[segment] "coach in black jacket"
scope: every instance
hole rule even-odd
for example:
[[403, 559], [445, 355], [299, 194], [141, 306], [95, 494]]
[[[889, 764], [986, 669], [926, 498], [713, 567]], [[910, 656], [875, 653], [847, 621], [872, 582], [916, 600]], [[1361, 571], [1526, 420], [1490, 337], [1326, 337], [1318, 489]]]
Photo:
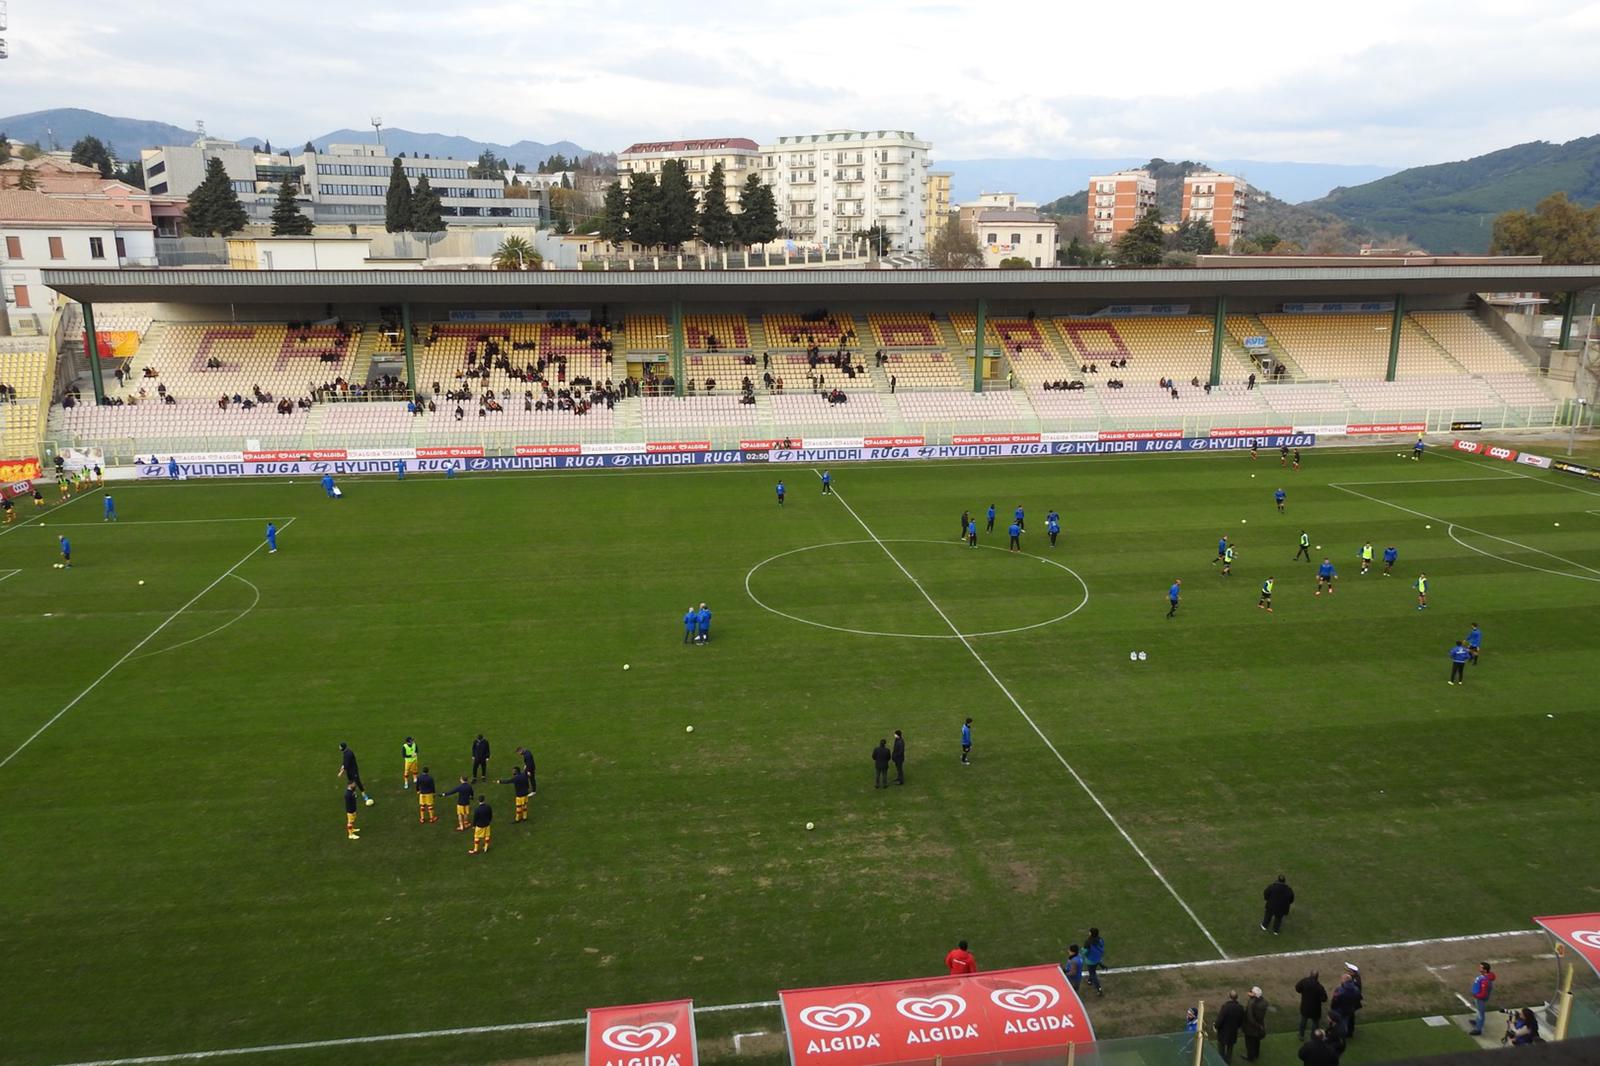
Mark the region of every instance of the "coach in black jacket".
[[1225, 1063], [1232, 1063], [1234, 1049], [1246, 1017], [1245, 1009], [1238, 1001], [1238, 991], [1232, 991], [1219, 1010], [1215, 1020], [1214, 1026], [1219, 1052]]
[[1267, 931], [1270, 923], [1273, 934], [1280, 933], [1284, 918], [1288, 915], [1295, 898], [1293, 890], [1288, 886], [1284, 875], [1279, 875], [1275, 882], [1268, 885], [1263, 892], [1263, 898], [1265, 902], [1264, 914], [1260, 927], [1263, 931]]

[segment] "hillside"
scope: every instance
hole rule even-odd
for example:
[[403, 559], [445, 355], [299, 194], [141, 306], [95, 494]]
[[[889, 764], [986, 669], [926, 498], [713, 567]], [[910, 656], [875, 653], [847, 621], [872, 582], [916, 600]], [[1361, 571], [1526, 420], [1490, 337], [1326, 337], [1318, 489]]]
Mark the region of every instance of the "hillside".
[[1334, 189], [1327, 197], [1301, 206], [1338, 217], [1365, 229], [1407, 234], [1416, 245], [1434, 253], [1487, 251], [1494, 217], [1507, 209], [1530, 209], [1549, 194], [1564, 190], [1572, 200], [1587, 206], [1600, 201], [1600, 135], [1558, 144], [1533, 141], [1462, 161], [1412, 168], [1360, 186]]
[[156, 121], [113, 116], [78, 108], [58, 108], [8, 116], [0, 119], [0, 132], [13, 139], [37, 144], [47, 149], [54, 147], [69, 148], [82, 137], [95, 136], [105, 143], [121, 158], [137, 158], [138, 149], [167, 144], [190, 144], [196, 139], [195, 131]]
[[[936, 159], [932, 168], [952, 172], [952, 197], [956, 203], [974, 200], [980, 192], [1013, 191], [1025, 200], [1043, 202], [1061, 194], [1061, 190], [1084, 189], [1090, 177], [1140, 165], [1142, 160], [1126, 157], [1079, 158], [1028, 158]], [[1357, 185], [1396, 172], [1395, 166], [1285, 162], [1232, 159], [1209, 160], [1213, 168], [1243, 177], [1257, 187], [1268, 188], [1287, 201], [1296, 202], [1324, 196], [1336, 187]]]

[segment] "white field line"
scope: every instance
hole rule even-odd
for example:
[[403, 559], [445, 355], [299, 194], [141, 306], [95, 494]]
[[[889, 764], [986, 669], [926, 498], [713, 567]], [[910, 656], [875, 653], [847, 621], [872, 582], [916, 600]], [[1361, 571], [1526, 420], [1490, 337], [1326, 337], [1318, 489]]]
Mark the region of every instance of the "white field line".
[[10, 569], [0, 573], [0, 581], [6, 580], [21, 572], [21, 569]]
[[1222, 959], [1228, 959], [1227, 953], [1196, 913], [1126, 830], [1073, 766], [1068, 762], [985, 660], [916, 578], [900, 561], [843, 497], [835, 490], [832, 494], [905, 577], [911, 582], [1044, 744], [1200, 930]]
[[1452, 524], [1447, 527], [1447, 534], [1457, 544], [1480, 555], [1523, 568], [1566, 578], [1600, 583], [1600, 577], [1562, 572], [1513, 559], [1506, 556], [1479, 548], [1460, 539], [1456, 534], [1456, 526]]
[[83, 526], [88, 527], [103, 526], [107, 528], [122, 526], [184, 524], [202, 524], [256, 522], [262, 523], [275, 520], [271, 515], [258, 518], [218, 518], [175, 520], [136, 520], [107, 522], [103, 520], [99, 523], [87, 522], [51, 523], [48, 528]]
[[[29, 518], [11, 524], [0, 531], [0, 536], [5, 536], [33, 523], [77, 502], [87, 496], [88, 492], [81, 492], [76, 496], [72, 497], [63, 503], [59, 503], [49, 506], [48, 509]], [[22, 496], [16, 499], [24, 499]]]
[[[1339, 483], [1329, 483], [1329, 487], [1357, 496], [1364, 499], [1426, 519], [1456, 528], [1551, 558], [1600, 577], [1600, 571], [1564, 557], [1507, 538], [1492, 534], [1458, 523], [1453, 523], [1449, 520], [1374, 497], [1347, 487]], [[1559, 576], [1578, 576], [1568, 574]]]
[[242, 619], [254, 610], [261, 598], [261, 592], [258, 586], [235, 573], [231, 575], [234, 580], [241, 582], [253, 590], [254, 596], [252, 603], [241, 612], [222, 624], [203, 634], [178, 643], [136, 656], [132, 662], [177, 650], [206, 639], [221, 632]]
[[[1576, 492], [1592, 496], [1600, 496], [1600, 492], [1596, 492], [1571, 483], [1532, 475], [1513, 469], [1507, 469], [1502, 471], [1501, 477], [1508, 475], [1525, 479], [1549, 486]], [[1475, 461], [1446, 452], [1441, 452], [1445, 457], [1456, 461], [1470, 464]]]
[[[461, 1036], [468, 1036], [580, 1026], [585, 1023], [584, 1017], [552, 1020], [450, 1028], [190, 1052], [149, 1055], [68, 1063], [61, 1066], [141, 1066], [268, 1053]], [[1348, 954], [1448, 944], [1475, 942], [1538, 934], [1539, 928], [1522, 930], [1304, 950], [1221, 959], [1110, 968], [1102, 969], [1107, 974], [1155, 972], [1192, 968], [1211, 967], [1331, 954]], [[723, 1013], [780, 1008], [778, 999], [743, 1003], [693, 1007], [695, 1014]]]
[[[197, 602], [251, 558], [265, 546], [264, 539], [193, 597], [170, 615], [124, 654], [0, 762], [0, 768], [4, 767], [41, 735], [93, 691], [108, 677]], [[285, 523], [283, 529], [287, 529], [295, 519], [290, 517]]]
[[1358, 485], [1362, 486], [1431, 484], [1465, 482], [1483, 482], [1499, 480], [1511, 480], [1509, 476], [1503, 474], [1472, 477], [1441, 478], [1425, 479], [1399, 479], [1339, 482], [1338, 485]]

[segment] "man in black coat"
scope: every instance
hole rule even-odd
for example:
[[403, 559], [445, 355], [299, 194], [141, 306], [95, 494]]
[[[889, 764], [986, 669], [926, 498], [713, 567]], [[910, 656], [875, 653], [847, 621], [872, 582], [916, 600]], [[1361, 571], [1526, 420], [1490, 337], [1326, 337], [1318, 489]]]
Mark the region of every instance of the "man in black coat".
[[1264, 913], [1260, 928], [1266, 932], [1271, 924], [1271, 931], [1275, 934], [1280, 933], [1283, 920], [1288, 914], [1295, 897], [1293, 890], [1288, 886], [1284, 875], [1279, 875], [1276, 880], [1264, 889], [1263, 898], [1265, 902]]
[[888, 766], [891, 759], [891, 755], [886, 739], [880, 739], [880, 743], [872, 752], [872, 756], [875, 766], [875, 788], [888, 788]]
[[1308, 1028], [1316, 1031], [1323, 1016], [1323, 1004], [1328, 1002], [1328, 993], [1319, 978], [1319, 972], [1315, 970], [1294, 985], [1294, 990], [1300, 997], [1300, 1021], [1298, 1035], [1303, 1041]]
[[896, 769], [896, 784], [903, 785], [904, 781], [905, 744], [902, 731], [898, 729], [894, 731], [894, 738], [891, 753], [891, 759]]
[[1227, 1001], [1223, 1003], [1218, 1012], [1214, 1024], [1219, 1052], [1225, 1063], [1231, 1063], [1235, 1046], [1246, 1017], [1244, 1007], [1239, 1003], [1237, 991], [1230, 991]]
[[481, 775], [486, 782], [489, 778], [487, 764], [490, 754], [490, 744], [480, 732], [471, 744], [472, 764], [472, 780], [475, 784]]
[[1361, 1008], [1363, 996], [1359, 981], [1354, 974], [1347, 972], [1343, 980], [1335, 989], [1330, 1004], [1330, 1016], [1338, 1021], [1337, 1035], [1347, 1038], [1354, 1036], [1356, 1013]]
[[1314, 1029], [1310, 1038], [1304, 1042], [1298, 1052], [1298, 1059], [1307, 1066], [1338, 1066], [1342, 1051], [1336, 1042], [1328, 1039], [1323, 1029]]

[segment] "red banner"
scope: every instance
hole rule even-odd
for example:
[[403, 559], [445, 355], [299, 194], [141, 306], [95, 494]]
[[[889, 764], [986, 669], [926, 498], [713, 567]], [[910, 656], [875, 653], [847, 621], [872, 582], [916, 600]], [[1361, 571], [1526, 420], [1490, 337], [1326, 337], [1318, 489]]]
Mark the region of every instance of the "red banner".
[[804, 442], [802, 438], [781, 438], [776, 439], [741, 440], [739, 444], [740, 450], [753, 451], [769, 451], [779, 449], [799, 449], [804, 447]]
[[1347, 427], [1347, 432], [1351, 435], [1369, 435], [1411, 433], [1423, 433], [1426, 429], [1426, 423], [1382, 423], [1378, 424], [1352, 424]]
[[1160, 440], [1171, 439], [1183, 439], [1183, 433], [1182, 429], [1161, 429], [1153, 430], [1100, 431], [1097, 435], [1097, 439], [1101, 441]]
[[27, 481], [40, 478], [42, 474], [42, 468], [39, 458], [17, 458], [15, 459], [0, 459], [0, 481], [11, 482]]
[[1518, 451], [1498, 446], [1486, 446], [1481, 453], [1488, 457], [1499, 459], [1510, 462], [1515, 462], [1518, 455]]
[[1283, 435], [1288, 435], [1294, 432], [1294, 426], [1257, 426], [1255, 427], [1230, 427], [1212, 428], [1208, 435], [1213, 438], [1227, 437], [1232, 438]]
[[908, 447], [922, 447], [925, 443], [924, 436], [897, 436], [893, 437], [864, 437], [863, 446], [867, 448]]
[[546, 445], [517, 445], [514, 449], [515, 456], [536, 456], [575, 455], [582, 454], [582, 445], [576, 444], [548, 444]]
[[930, 1063], [937, 1059], [953, 1063], [1010, 1061], [1063, 1053], [1068, 1044], [1091, 1044], [1094, 1034], [1080, 1000], [1055, 964], [968, 975], [780, 992], [791, 1062], [796, 1066], [871, 1066]]
[[348, 458], [347, 451], [343, 449], [317, 449], [307, 450], [247, 451], [242, 453], [243, 462], [290, 462], [303, 460], [312, 461], [342, 461]]
[[1476, 442], [1457, 439], [1453, 441], [1453, 449], [1470, 454], [1476, 454], [1482, 451], [1483, 447], [1480, 443]]
[[645, 452], [652, 453], [695, 452], [710, 451], [710, 441], [671, 441], [669, 442], [646, 442]]
[[1040, 433], [1011, 433], [1004, 434], [953, 435], [951, 441], [953, 445], [1003, 444], [1034, 443], [1039, 443], [1041, 439]]
[[484, 448], [480, 446], [438, 446], [434, 447], [417, 447], [415, 454], [418, 459], [478, 458], [484, 456]]
[[1534, 921], [1574, 950], [1593, 968], [1600, 974], [1600, 913], [1574, 915], [1535, 917]]
[[10, 499], [25, 496], [31, 494], [33, 487], [30, 479], [0, 484], [0, 498]]
[[586, 1050], [586, 1066], [697, 1066], [697, 1047], [691, 999], [651, 1004], [591, 1009], [587, 1011]]

